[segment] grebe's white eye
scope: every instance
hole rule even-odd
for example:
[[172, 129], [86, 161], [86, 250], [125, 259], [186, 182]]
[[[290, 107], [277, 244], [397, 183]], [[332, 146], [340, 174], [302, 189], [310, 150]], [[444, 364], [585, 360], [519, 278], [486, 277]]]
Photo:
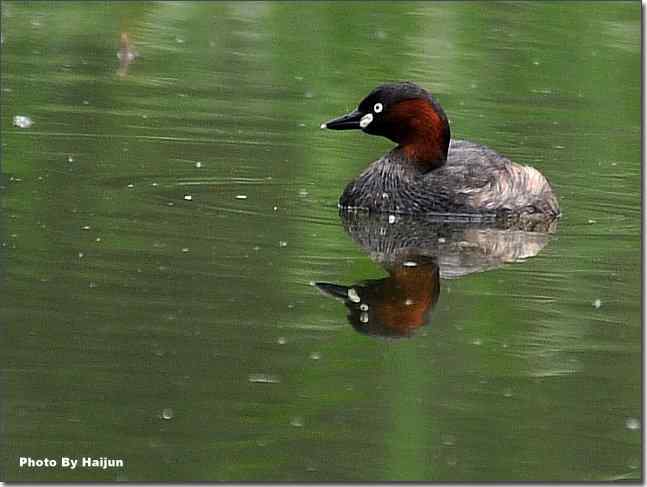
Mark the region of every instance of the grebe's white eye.
[[383, 105], [379, 102], [375, 104], [373, 108], [375, 113], [379, 113], [382, 112], [383, 108]]

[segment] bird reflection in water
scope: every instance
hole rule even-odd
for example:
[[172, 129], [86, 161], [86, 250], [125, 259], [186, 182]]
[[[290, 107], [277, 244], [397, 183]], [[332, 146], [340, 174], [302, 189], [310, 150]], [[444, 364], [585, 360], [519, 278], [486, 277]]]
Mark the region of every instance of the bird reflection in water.
[[348, 319], [352, 326], [361, 333], [386, 337], [410, 337], [417, 329], [430, 323], [440, 292], [440, 279], [451, 279], [496, 268], [506, 263], [515, 262], [537, 255], [548, 242], [557, 225], [557, 220], [532, 224], [494, 221], [490, 222], [473, 222], [457, 219], [451, 220], [342, 211], [340, 215], [346, 231], [371, 257], [387, 271], [388, 278], [364, 281], [348, 286], [323, 282], [315, 284], [324, 294], [342, 300], [348, 309]]
[[128, 36], [127, 32], [122, 32], [120, 38], [120, 47], [117, 53], [117, 56], [119, 60], [119, 67], [116, 74], [121, 77], [127, 77], [129, 65], [138, 57], [138, 52], [134, 48]]

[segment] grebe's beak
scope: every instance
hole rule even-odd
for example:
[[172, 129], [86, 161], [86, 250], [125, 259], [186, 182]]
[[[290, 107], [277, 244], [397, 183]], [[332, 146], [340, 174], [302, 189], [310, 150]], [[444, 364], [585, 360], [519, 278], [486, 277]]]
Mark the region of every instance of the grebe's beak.
[[362, 128], [361, 121], [365, 114], [357, 110], [355, 110], [347, 114], [331, 120], [321, 125], [322, 129], [326, 128], [334, 130], [341, 130], [358, 129]]

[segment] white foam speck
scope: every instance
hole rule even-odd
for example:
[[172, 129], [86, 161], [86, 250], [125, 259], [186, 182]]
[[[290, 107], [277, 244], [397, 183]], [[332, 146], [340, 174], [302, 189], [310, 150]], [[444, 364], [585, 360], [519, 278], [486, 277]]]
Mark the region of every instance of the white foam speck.
[[636, 430], [640, 429], [640, 421], [636, 418], [631, 417], [626, 419], [625, 424], [626, 428], [630, 430]]
[[293, 417], [290, 421], [290, 425], [296, 427], [303, 427], [304, 423], [304, 421], [302, 417], [298, 416], [297, 417]]
[[251, 383], [274, 384], [282, 382], [279, 377], [275, 375], [268, 374], [262, 373], [254, 373], [249, 375], [248, 380]]
[[29, 128], [31, 127], [33, 123], [31, 119], [29, 117], [21, 115], [19, 115], [14, 117], [13, 122], [14, 126], [18, 127], [19, 128]]

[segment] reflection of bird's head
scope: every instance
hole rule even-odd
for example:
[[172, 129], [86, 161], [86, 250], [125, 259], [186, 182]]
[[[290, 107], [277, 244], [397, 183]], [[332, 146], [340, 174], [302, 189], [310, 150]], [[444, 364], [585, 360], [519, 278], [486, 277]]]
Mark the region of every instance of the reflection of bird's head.
[[431, 261], [424, 262], [411, 259], [398, 264], [389, 269], [390, 274], [387, 278], [366, 281], [353, 287], [327, 283], [316, 283], [317, 287], [327, 295], [343, 300], [349, 311], [348, 318], [352, 326], [361, 333], [389, 337], [406, 337], [411, 335], [415, 330], [429, 322], [431, 312], [438, 298], [440, 288], [438, 265]]

